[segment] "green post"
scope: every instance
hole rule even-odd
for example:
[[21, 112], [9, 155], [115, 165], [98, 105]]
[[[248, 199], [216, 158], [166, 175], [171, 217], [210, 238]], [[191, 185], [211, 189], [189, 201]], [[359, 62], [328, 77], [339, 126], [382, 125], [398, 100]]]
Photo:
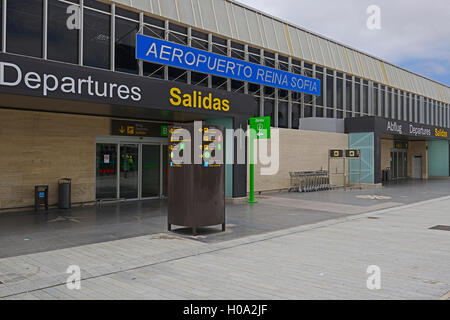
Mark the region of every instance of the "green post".
[[249, 119], [250, 135], [250, 165], [249, 169], [250, 179], [250, 191], [248, 203], [258, 203], [254, 198], [254, 139], [270, 139], [270, 117], [254, 117]]
[[254, 137], [252, 133], [250, 135], [250, 168], [249, 166], [250, 174], [250, 191], [248, 203], [257, 203], [257, 202], [254, 198]]

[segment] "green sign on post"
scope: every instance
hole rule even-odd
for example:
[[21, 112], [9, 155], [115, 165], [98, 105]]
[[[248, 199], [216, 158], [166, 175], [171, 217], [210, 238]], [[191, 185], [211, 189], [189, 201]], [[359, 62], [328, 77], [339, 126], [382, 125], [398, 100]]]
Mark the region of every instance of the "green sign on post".
[[269, 116], [265, 117], [256, 117], [250, 118], [250, 125], [251, 133], [257, 135], [252, 137], [254, 138], [259, 139], [270, 139], [270, 122], [271, 120]]
[[254, 117], [249, 119], [250, 131], [250, 187], [250, 191], [248, 203], [258, 203], [254, 198], [254, 139], [270, 139], [270, 117]]

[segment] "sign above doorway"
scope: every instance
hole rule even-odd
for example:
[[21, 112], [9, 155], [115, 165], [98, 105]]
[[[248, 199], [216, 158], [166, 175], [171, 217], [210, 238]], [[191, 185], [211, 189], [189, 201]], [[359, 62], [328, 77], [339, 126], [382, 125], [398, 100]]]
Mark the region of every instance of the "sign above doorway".
[[165, 124], [150, 122], [134, 121], [122, 120], [111, 120], [111, 135], [127, 136], [146, 137], [167, 137], [168, 133], [168, 124]]

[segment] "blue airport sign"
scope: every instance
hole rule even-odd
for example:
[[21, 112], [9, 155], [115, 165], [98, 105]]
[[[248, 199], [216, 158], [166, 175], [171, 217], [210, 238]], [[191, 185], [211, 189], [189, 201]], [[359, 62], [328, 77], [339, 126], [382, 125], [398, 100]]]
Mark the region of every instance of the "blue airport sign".
[[300, 75], [255, 64], [202, 50], [147, 36], [136, 34], [136, 59], [176, 67], [198, 72], [254, 83], [315, 95], [320, 95], [320, 80], [307, 77]]

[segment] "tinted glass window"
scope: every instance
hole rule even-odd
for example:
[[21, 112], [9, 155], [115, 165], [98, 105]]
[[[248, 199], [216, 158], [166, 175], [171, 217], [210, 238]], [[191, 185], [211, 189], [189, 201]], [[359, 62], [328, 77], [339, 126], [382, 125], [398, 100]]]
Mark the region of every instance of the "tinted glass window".
[[347, 111], [351, 111], [352, 109], [352, 85], [351, 81], [347, 80], [345, 81], [346, 85], [346, 109]]
[[334, 106], [333, 99], [333, 77], [329, 75], [327, 75], [326, 79], [327, 83], [326, 81], [327, 89], [326, 87], [327, 95], [327, 99], [326, 104], [328, 107], [332, 107]]
[[338, 109], [342, 109], [343, 107], [343, 80], [339, 78], [337, 78], [337, 107]]
[[323, 73], [319, 72], [316, 71], [316, 78], [320, 80], [321, 88], [320, 96], [316, 96], [316, 105], [324, 106], [323, 105], [323, 90], [324, 86], [323, 79]]
[[356, 83], [355, 84], [355, 111], [359, 113], [360, 111], [361, 113], [360, 106], [360, 98], [361, 100], [360, 91], [360, 83], [358, 82]]
[[379, 115], [378, 97], [378, 85], [376, 84], [374, 84], [372, 92], [372, 106], [373, 114], [375, 115]]
[[296, 103], [293, 103], [292, 108], [292, 128], [298, 129], [299, 127], [300, 109], [300, 105]]
[[110, 68], [110, 17], [109, 15], [85, 9], [84, 12], [84, 34], [83, 39], [84, 65], [101, 68], [108, 69]]
[[313, 116], [312, 111], [312, 106], [308, 105], [305, 105], [304, 108], [304, 117], [306, 118], [311, 117]]
[[37, 57], [42, 57], [42, 48], [43, 4], [42, 0], [16, 0], [12, 1], [8, 1], [7, 12], [7, 51], [13, 53]]
[[48, 59], [71, 63], [78, 63], [78, 45], [79, 31], [74, 24], [73, 29], [69, 29], [67, 23], [69, 16], [76, 14], [73, 12], [67, 14], [67, 8], [71, 5], [55, 0], [49, 0], [48, 5], [48, 51], [47, 53]]
[[367, 114], [368, 112], [368, 87], [365, 83], [363, 86], [363, 108], [362, 112]]
[[280, 100], [278, 107], [278, 126], [282, 128], [287, 128], [288, 126], [288, 103], [286, 102], [281, 102]]
[[135, 50], [136, 34], [140, 26], [135, 22], [119, 18], [116, 18], [115, 60], [115, 69], [118, 71], [132, 73], [138, 73], [138, 64], [135, 55]]
[[271, 120], [271, 126], [274, 126], [274, 101], [271, 99], [265, 99], [264, 102], [264, 116], [270, 116]]

